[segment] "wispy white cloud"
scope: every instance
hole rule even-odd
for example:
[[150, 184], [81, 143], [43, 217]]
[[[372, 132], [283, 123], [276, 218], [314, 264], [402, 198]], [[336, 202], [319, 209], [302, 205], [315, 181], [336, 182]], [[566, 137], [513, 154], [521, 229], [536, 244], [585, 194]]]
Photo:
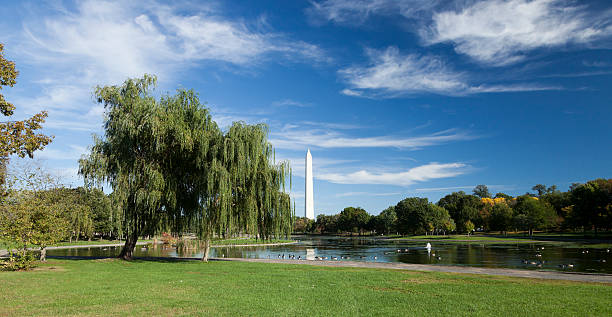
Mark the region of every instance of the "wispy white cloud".
[[463, 191], [472, 189], [476, 186], [455, 186], [451, 187], [444, 187], [424, 188], [417, 188], [413, 190], [416, 192], [443, 192], [452, 191], [463, 190]]
[[[40, 70], [33, 82], [41, 93], [27, 98], [11, 98], [20, 104], [19, 111], [29, 115], [44, 109], [50, 111], [46, 127], [87, 131], [92, 132], [99, 129], [102, 118], [102, 109], [91, 100], [92, 89], [97, 85], [117, 84], [129, 77], [139, 77], [146, 73], [159, 75], [161, 83], [171, 81], [183, 69], [197, 65], [208, 67], [215, 65], [225, 69], [256, 69], [259, 64], [270, 62], [295, 62], [316, 63], [327, 60], [325, 53], [316, 45], [292, 39], [286, 34], [275, 32], [271, 27], [260, 20], [249, 21], [228, 18], [214, 5], [193, 5], [186, 3], [169, 5], [162, 3], [135, 3], [115, 1], [98, 1], [87, 0], [75, 2], [74, 6], [64, 7], [62, 3], [54, 3], [42, 8], [32, 7], [32, 14], [23, 18], [22, 29], [10, 30], [16, 42], [10, 45], [20, 56], [20, 65], [28, 64]], [[188, 4], [191, 10], [187, 14], [181, 9]]]
[[310, 121], [302, 121], [299, 123], [305, 126], [320, 128], [327, 129], [349, 130], [355, 129], [359, 129], [364, 128], [362, 127], [364, 126], [355, 124], [339, 123], [326, 122], [316, 121], [318, 122]]
[[612, 10], [590, 14], [585, 5], [572, 5], [572, 2], [557, 0], [492, 0], [473, 3], [457, 10], [437, 12], [432, 16], [433, 22], [429, 28], [420, 32], [423, 39], [430, 44], [445, 42], [454, 43], [456, 52], [468, 55], [478, 61], [494, 65], [506, 65], [522, 60], [526, 52], [539, 48], [557, 47], [568, 44], [588, 44], [612, 35]]
[[313, 44], [291, 40], [284, 34], [261, 30], [256, 26], [250, 26], [243, 22], [229, 20], [209, 9], [186, 15], [178, 12], [179, 8], [156, 3], [143, 6], [132, 5], [126, 2], [104, 1], [85, 1], [77, 3], [76, 11], [65, 10], [43, 18], [40, 22], [28, 21], [24, 23], [25, 31], [31, 43], [25, 48], [38, 48], [27, 52], [32, 57], [42, 61], [64, 59], [69, 55], [72, 64], [77, 59], [81, 68], [89, 72], [94, 72], [98, 79], [103, 72], [114, 82], [122, 80], [127, 76], [139, 76], [145, 73], [157, 73], [175, 70], [182, 63], [207, 60], [221, 61], [239, 65], [245, 65], [257, 63], [268, 54], [280, 54], [287, 57], [294, 56], [299, 59], [318, 60], [326, 58], [320, 48]]
[[[430, 192], [449, 192], [461, 190], [466, 192], [470, 192], [478, 185], [469, 185], [465, 186], [442, 187], [424, 188], [417, 188], [412, 191], [417, 192], [423, 193]], [[486, 185], [489, 189], [498, 190], [505, 190], [514, 188], [514, 186], [504, 185]]]
[[282, 99], [284, 100], [279, 100], [272, 103], [273, 106], [280, 107], [286, 106], [289, 107], [308, 107], [312, 106], [312, 104], [307, 102], [303, 102], [297, 101], [290, 99]]
[[35, 157], [37, 158], [49, 160], [70, 160], [75, 162], [84, 154], [89, 152], [87, 148], [79, 145], [73, 144], [67, 146], [67, 148], [55, 143], [52, 143], [42, 150], [35, 152]]
[[487, 85], [483, 84], [478, 86], [471, 87], [467, 90], [471, 93], [490, 93], [513, 92], [541, 91], [561, 90], [565, 88], [558, 86], [547, 85], [533, 84], [520, 84], [498, 85]]
[[400, 16], [404, 18], [400, 23], [406, 27], [406, 31], [415, 33], [420, 36], [424, 44], [452, 43], [458, 53], [465, 54], [482, 63], [499, 66], [511, 64], [522, 60], [533, 50], [540, 48], [562, 47], [566, 50], [569, 45], [597, 46], [600, 40], [612, 37], [612, 10], [593, 10], [588, 2], [580, 2], [561, 0], [499, 0], [477, 1], [393, 0], [325, 0], [313, 2], [307, 13], [313, 22], [320, 23], [330, 22], [352, 25], [363, 25], [372, 16]]
[[[335, 159], [327, 157], [323, 157], [315, 155], [313, 158], [313, 165], [314, 177], [317, 178], [320, 173], [324, 173], [331, 170], [337, 170], [341, 166], [345, 166], [357, 162], [356, 160], [346, 159]], [[305, 174], [305, 157], [283, 157], [277, 156], [277, 161], [283, 160], [289, 160], [293, 175], [303, 178]]]
[[386, 135], [387, 136], [359, 137], [354, 137], [343, 134], [333, 130], [298, 129], [292, 127], [283, 129], [279, 132], [275, 132], [270, 135], [270, 142], [277, 148], [283, 149], [304, 150], [309, 147], [316, 148], [379, 148], [392, 147], [406, 149], [413, 149], [442, 144], [457, 141], [472, 140], [480, 137], [464, 131], [453, 129], [445, 130], [425, 135], [407, 137]]
[[436, 6], [438, 2], [437, 0], [326, 0], [322, 1], [313, 1], [311, 7], [305, 10], [313, 22], [318, 23], [331, 21], [337, 23], [354, 25], [364, 23], [367, 19], [373, 15], [401, 15], [407, 17], [414, 18], [419, 16], [424, 12], [428, 12]]
[[303, 198], [305, 197], [305, 193], [302, 191], [292, 191], [290, 194], [291, 199], [294, 200], [298, 199]]
[[385, 50], [366, 49], [366, 54], [370, 60], [370, 64], [363, 66], [355, 66], [340, 70], [339, 74], [348, 84], [350, 88], [344, 89], [341, 93], [351, 96], [369, 96], [392, 97], [422, 93], [431, 93], [447, 95], [464, 95], [477, 93], [558, 90], [562, 88], [531, 83], [509, 84], [486, 84], [474, 85], [470, 83], [471, 77], [468, 73], [455, 71], [440, 58], [435, 56], [411, 54], [402, 55], [396, 47], [390, 47]]
[[471, 167], [463, 163], [430, 163], [422, 166], [415, 167], [405, 171], [389, 172], [385, 172], [379, 173], [362, 170], [355, 172], [346, 174], [336, 173], [332, 173], [320, 174], [318, 178], [324, 180], [334, 183], [345, 184], [378, 184], [404, 186], [408, 186], [418, 182], [428, 181], [432, 179], [447, 178], [464, 174], [469, 172]]
[[363, 95], [363, 93], [359, 91], [346, 88], [342, 90], [341, 93], [345, 95], [350, 96], [358, 97]]
[[343, 69], [338, 72], [351, 86], [350, 91], [360, 90], [381, 91], [387, 93], [407, 93], [428, 92], [450, 94], [461, 92], [467, 89], [463, 74], [451, 70], [441, 59], [431, 56], [419, 56], [415, 54], [402, 55], [396, 47], [390, 47], [385, 50], [366, 49], [366, 53], [372, 63], [365, 67], [357, 66]]
[[361, 196], [371, 196], [375, 197], [382, 196], [393, 196], [400, 195], [403, 193], [399, 192], [377, 193], [371, 192], [345, 192], [343, 193], [339, 193], [334, 196], [338, 197], [342, 197]]

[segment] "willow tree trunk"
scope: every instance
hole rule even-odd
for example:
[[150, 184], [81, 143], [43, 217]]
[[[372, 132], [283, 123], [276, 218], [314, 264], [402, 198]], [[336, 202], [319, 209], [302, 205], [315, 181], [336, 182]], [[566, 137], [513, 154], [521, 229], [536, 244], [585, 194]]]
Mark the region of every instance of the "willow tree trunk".
[[210, 249], [210, 239], [208, 238], [207, 237], [204, 241], [204, 253], [201, 261], [208, 262], [209, 255]]
[[46, 262], [46, 247], [41, 247], [40, 252], [40, 261], [42, 262]]
[[132, 260], [133, 254], [133, 252], [135, 248], [138, 237], [138, 233], [135, 231], [131, 232], [133, 233], [127, 235], [125, 244], [120, 253], [119, 258], [126, 260]]

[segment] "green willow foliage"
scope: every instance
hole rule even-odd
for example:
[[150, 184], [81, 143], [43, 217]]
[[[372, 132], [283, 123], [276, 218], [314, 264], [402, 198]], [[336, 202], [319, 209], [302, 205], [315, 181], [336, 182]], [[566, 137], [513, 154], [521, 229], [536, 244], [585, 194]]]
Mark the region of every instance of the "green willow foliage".
[[288, 162], [275, 163], [273, 146], [267, 141], [268, 132], [265, 125], [249, 125], [237, 122], [224, 134], [213, 120], [208, 111], [199, 101], [197, 94], [190, 90], [178, 90], [176, 94], [164, 96], [158, 101], [150, 94], [156, 83], [156, 77], [146, 75], [141, 79], [127, 79], [122, 86], [97, 87], [95, 94], [98, 102], [104, 104], [106, 111], [105, 138], [94, 138], [95, 143], [88, 157], [80, 160], [80, 171], [89, 186], [106, 182], [110, 184], [123, 211], [123, 226], [127, 239], [120, 257], [130, 259], [138, 236], [154, 234], [168, 228], [179, 236], [192, 227], [204, 242], [206, 260], [212, 236], [233, 236], [239, 233], [249, 233], [263, 239], [290, 235], [293, 216], [289, 196], [285, 191], [285, 183], [289, 169]]

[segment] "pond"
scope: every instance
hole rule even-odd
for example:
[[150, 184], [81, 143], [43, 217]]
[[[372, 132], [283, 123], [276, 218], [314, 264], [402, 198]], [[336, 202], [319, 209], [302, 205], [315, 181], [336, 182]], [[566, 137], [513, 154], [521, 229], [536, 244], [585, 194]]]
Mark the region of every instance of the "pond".
[[[561, 244], [545, 243], [501, 243], [497, 244], [473, 242], [459, 243], [448, 243], [432, 241], [430, 251], [425, 248], [427, 242], [349, 237], [303, 236], [293, 236], [298, 243], [289, 245], [240, 247], [223, 247], [211, 249], [211, 257], [254, 258], [288, 258], [293, 255], [295, 259], [308, 259], [325, 258], [329, 260], [348, 261], [393, 262], [421, 264], [469, 266], [481, 267], [549, 270], [612, 274], [612, 252], [604, 248], [584, 248], [576, 244], [566, 243]], [[202, 257], [201, 253], [195, 251], [178, 253], [175, 248], [160, 245], [136, 246], [134, 257]], [[119, 255], [121, 247], [93, 247], [91, 248], [59, 249], [49, 250], [47, 255], [68, 256], [87, 256], [110, 257]]]

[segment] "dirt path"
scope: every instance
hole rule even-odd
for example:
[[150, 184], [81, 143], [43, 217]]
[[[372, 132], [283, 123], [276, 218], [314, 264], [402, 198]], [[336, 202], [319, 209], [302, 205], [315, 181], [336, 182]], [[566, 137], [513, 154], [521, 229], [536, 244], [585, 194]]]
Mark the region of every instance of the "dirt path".
[[374, 262], [340, 261], [323, 261], [301, 260], [254, 259], [233, 258], [217, 259], [218, 260], [249, 262], [271, 263], [290, 264], [295, 264], [334, 267], [350, 267], [367, 268], [392, 269], [454, 273], [491, 275], [515, 277], [546, 279], [604, 283], [612, 284], [612, 274], [596, 274], [565, 272], [543, 271], [477, 267], [457, 266], [396, 263]]

